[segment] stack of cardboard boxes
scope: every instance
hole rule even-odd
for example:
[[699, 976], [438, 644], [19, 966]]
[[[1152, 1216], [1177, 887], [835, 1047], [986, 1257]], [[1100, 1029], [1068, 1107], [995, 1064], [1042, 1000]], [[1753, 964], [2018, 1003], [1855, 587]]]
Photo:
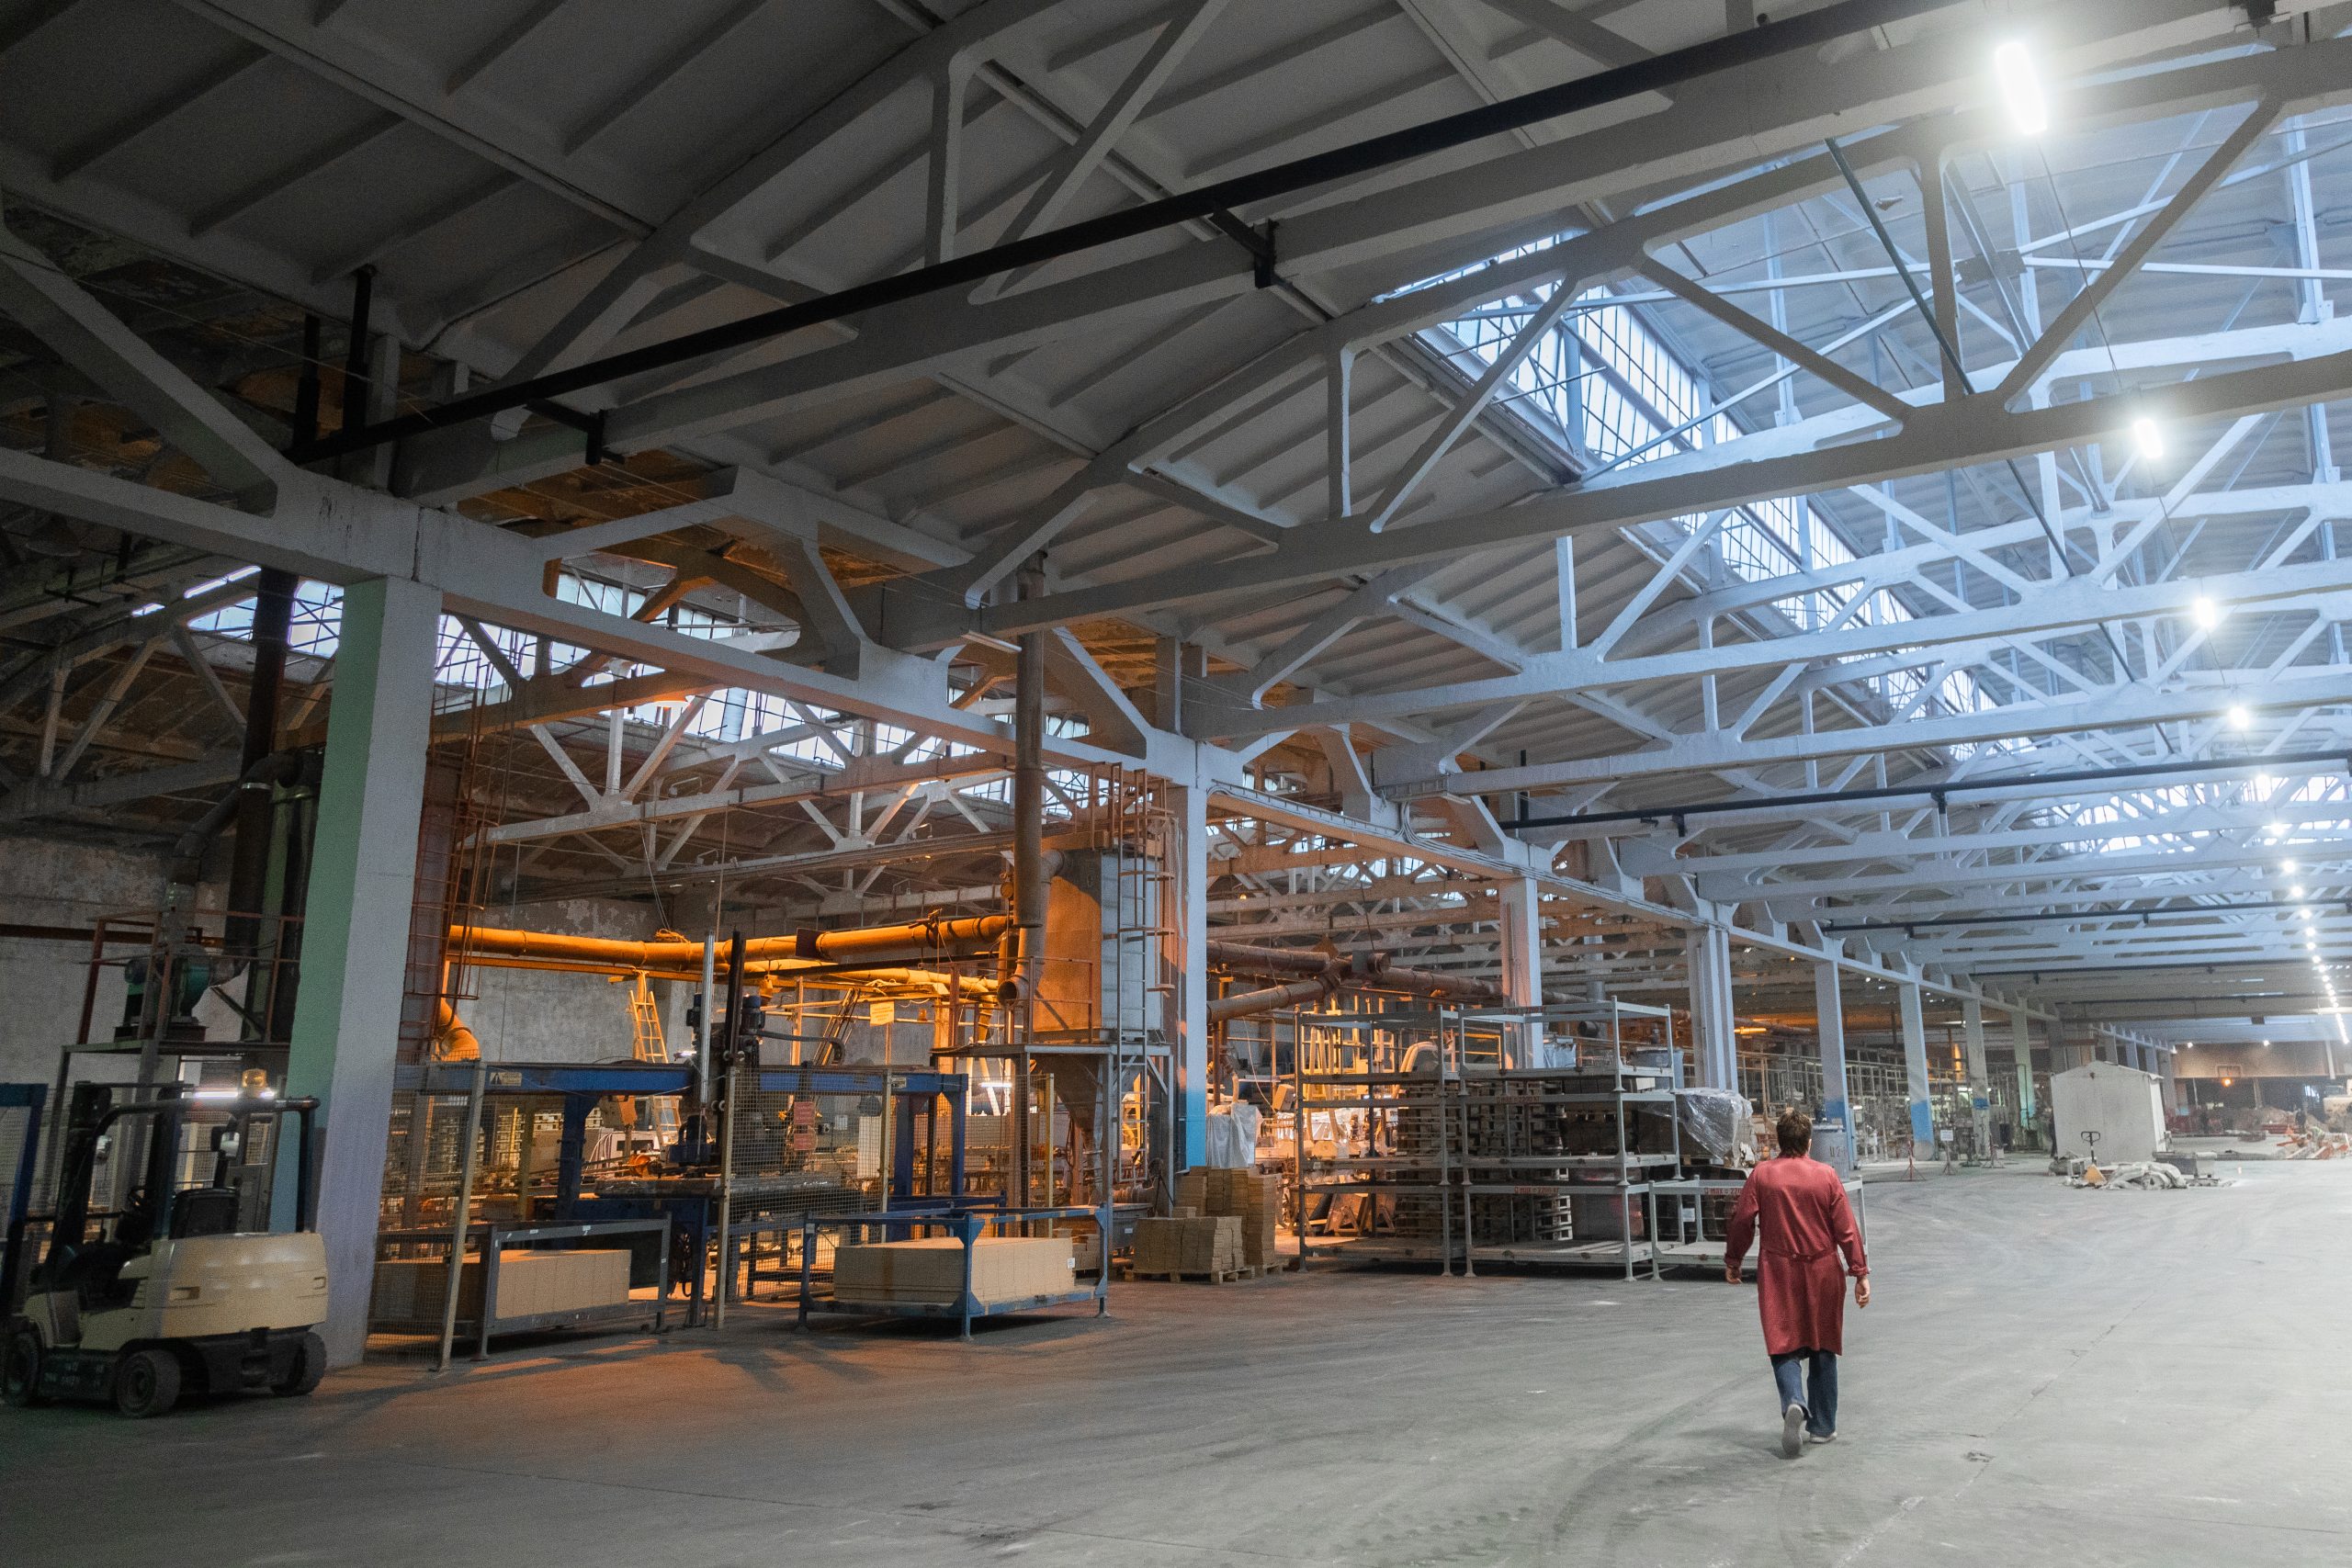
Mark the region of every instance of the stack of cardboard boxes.
[[1223, 1274], [1272, 1269], [1277, 1262], [1275, 1234], [1281, 1201], [1280, 1179], [1244, 1169], [1197, 1167], [1179, 1176], [1170, 1216], [1140, 1221], [1136, 1233], [1133, 1268], [1136, 1273]]
[[1145, 1218], [1138, 1221], [1134, 1240], [1133, 1270], [1139, 1275], [1186, 1275], [1229, 1276], [1242, 1268], [1241, 1222], [1237, 1217], [1193, 1214]]
[[1240, 1223], [1243, 1267], [1268, 1270], [1277, 1265], [1276, 1231], [1281, 1204], [1281, 1179], [1245, 1169], [1213, 1168], [1207, 1172], [1207, 1213], [1238, 1217]]

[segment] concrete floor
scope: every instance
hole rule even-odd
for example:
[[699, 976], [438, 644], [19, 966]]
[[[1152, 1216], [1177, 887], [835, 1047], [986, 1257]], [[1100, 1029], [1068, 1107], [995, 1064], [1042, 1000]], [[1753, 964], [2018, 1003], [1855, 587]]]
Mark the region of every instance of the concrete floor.
[[797, 1335], [757, 1312], [718, 1339], [556, 1341], [442, 1380], [391, 1364], [334, 1376], [308, 1402], [232, 1401], [138, 1425], [86, 1408], [0, 1413], [0, 1560], [57, 1568], [102, 1563], [492, 1565], [1078, 1563], [2074, 1564], [2340, 1563], [2352, 1560], [2351, 1379], [2342, 1363], [2352, 1337], [2352, 1165], [2245, 1165], [2239, 1185], [2183, 1192], [2081, 1192], [2022, 1168], [1870, 1188], [1877, 1304], [1849, 1320], [1842, 1441], [1783, 1462], [1750, 1293], [1713, 1282], [1326, 1273], [1229, 1286], [1123, 1286], [1113, 1316], [994, 1327], [967, 1348], [925, 1325]]

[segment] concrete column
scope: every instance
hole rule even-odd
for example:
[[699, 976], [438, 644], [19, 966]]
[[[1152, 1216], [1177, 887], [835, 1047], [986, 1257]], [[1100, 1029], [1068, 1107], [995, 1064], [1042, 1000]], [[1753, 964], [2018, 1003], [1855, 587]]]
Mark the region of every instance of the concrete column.
[[1846, 1131], [1846, 1169], [1854, 1168], [1856, 1130], [1849, 1092], [1843, 1021], [1842, 994], [1839, 966], [1832, 961], [1814, 964], [1817, 1040], [1824, 1088], [1821, 1115], [1824, 1120], [1843, 1123]]
[[1899, 983], [1900, 1022], [1916, 1158], [1924, 1161], [1936, 1156], [1920, 986], [1915, 979]]
[[[1500, 908], [1500, 979], [1508, 1002], [1514, 1007], [1538, 1007], [1544, 1003], [1539, 886], [1532, 876], [1520, 876], [1498, 884], [1498, 890]], [[1534, 1059], [1540, 1051], [1541, 1026], [1527, 1030], [1528, 1037], [1518, 1043], [1519, 1066], [1531, 1068], [1550, 1065]]]
[[1177, 1169], [1196, 1166], [1205, 1159], [1206, 1092], [1208, 1073], [1207, 942], [1208, 865], [1207, 789], [1197, 785], [1173, 789], [1182, 859], [1177, 907], [1170, 922], [1177, 950], [1174, 967], [1177, 977], [1175, 1032], [1176, 1143], [1172, 1154]]
[[2009, 1032], [2018, 1081], [2018, 1126], [2017, 1132], [2020, 1145], [2025, 1134], [2036, 1126], [2039, 1112], [2034, 1088], [2030, 1021], [2022, 1010], [2010, 1008], [2007, 1011]]
[[[407, 580], [370, 580], [345, 590], [307, 905], [300, 994], [291, 1032], [287, 1093], [321, 1099], [323, 1137], [318, 1209], [330, 1277], [329, 1320], [322, 1329], [331, 1365], [356, 1364], [363, 1349], [387, 1145], [431, 720], [439, 592]], [[291, 1223], [294, 1181], [282, 1165], [275, 1191], [279, 1224]]]
[[1690, 1043], [1694, 1072], [1699, 1087], [1730, 1089], [1737, 1089], [1736, 1046], [1734, 1032], [1728, 934], [1724, 929], [1712, 924], [1691, 930], [1688, 941], [1689, 993], [1693, 1038]]
[[2048, 1047], [2051, 1060], [2051, 1072], [2053, 1077], [2080, 1066], [2092, 1059], [2091, 1046], [2068, 1043], [2065, 1024], [2061, 1019], [2049, 1023]]
[[1962, 1011], [1963, 1055], [1975, 1148], [1980, 1158], [1988, 1156], [1991, 1149], [1991, 1119], [1990, 1079], [1986, 1058], [1986, 1043], [1982, 1007], [1978, 998], [1963, 998]]

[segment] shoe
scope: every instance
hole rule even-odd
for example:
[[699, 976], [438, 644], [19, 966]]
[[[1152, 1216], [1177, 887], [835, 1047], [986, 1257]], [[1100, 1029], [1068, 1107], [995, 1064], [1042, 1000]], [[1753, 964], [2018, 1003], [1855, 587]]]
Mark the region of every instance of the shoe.
[[1836, 1432], [1826, 1433], [1808, 1433], [1808, 1442], [1815, 1444], [1826, 1444], [1836, 1441]]
[[1783, 1430], [1781, 1436], [1781, 1450], [1784, 1458], [1795, 1459], [1801, 1451], [1806, 1412], [1804, 1406], [1793, 1403], [1785, 1407], [1783, 1415]]

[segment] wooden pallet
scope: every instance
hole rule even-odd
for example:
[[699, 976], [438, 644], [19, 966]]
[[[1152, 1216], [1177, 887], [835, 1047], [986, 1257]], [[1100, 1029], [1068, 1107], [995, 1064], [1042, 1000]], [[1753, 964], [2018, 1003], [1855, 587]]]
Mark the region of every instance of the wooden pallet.
[[1281, 1271], [1282, 1266], [1274, 1264], [1247, 1265], [1233, 1269], [1214, 1271], [1138, 1270], [1129, 1264], [1119, 1264], [1116, 1278], [1126, 1280], [1164, 1280], [1170, 1282], [1199, 1281], [1219, 1284], [1262, 1277]]

